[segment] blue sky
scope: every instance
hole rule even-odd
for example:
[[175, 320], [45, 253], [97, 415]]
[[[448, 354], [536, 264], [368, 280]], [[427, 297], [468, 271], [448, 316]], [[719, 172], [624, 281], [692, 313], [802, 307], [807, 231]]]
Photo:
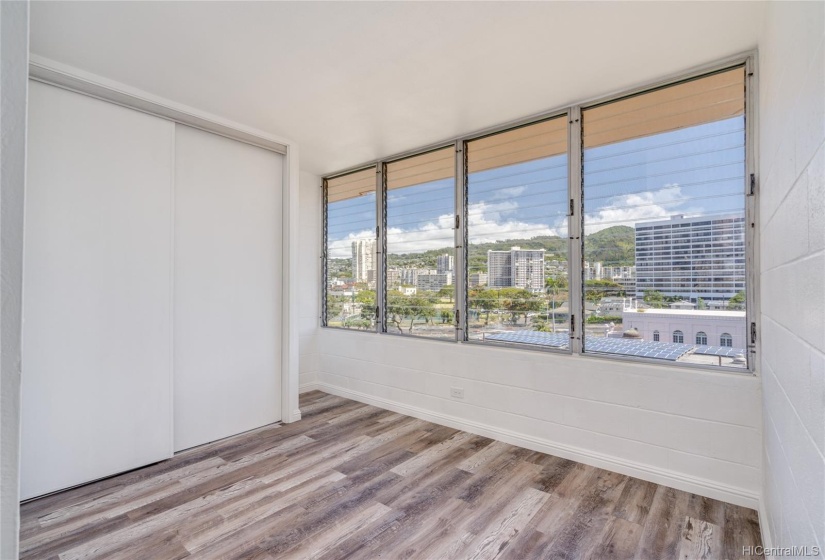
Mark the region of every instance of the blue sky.
[[[632, 226], [638, 222], [665, 218], [675, 214], [698, 215], [740, 213], [744, 210], [744, 117], [731, 119], [589, 149], [584, 152], [585, 233], [589, 234], [614, 225]], [[469, 176], [469, 234], [471, 243], [527, 238], [539, 235], [565, 235], [568, 204], [566, 154], [476, 173]], [[454, 210], [453, 179], [448, 179], [391, 191], [388, 200], [388, 250], [397, 253], [419, 252], [451, 246]], [[375, 197], [371, 194], [330, 205], [328, 233], [330, 257], [350, 257], [350, 244], [353, 239], [373, 237], [375, 225]]]

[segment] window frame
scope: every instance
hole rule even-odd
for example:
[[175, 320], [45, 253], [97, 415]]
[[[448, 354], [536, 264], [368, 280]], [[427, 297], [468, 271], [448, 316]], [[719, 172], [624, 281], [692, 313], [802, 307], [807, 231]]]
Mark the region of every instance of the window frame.
[[[342, 170], [322, 178], [321, 326], [339, 330], [353, 330], [326, 325], [327, 263], [327, 180], [372, 167], [376, 169], [377, 266], [381, 267], [376, 277], [376, 299], [379, 309], [375, 330], [354, 330], [365, 333], [394, 334], [398, 337], [566, 355], [577, 355], [598, 360], [623, 361], [698, 370], [715, 373], [755, 374], [758, 362], [760, 302], [758, 298], [759, 236], [756, 221], [758, 204], [757, 145], [757, 102], [758, 84], [756, 51], [750, 51], [668, 76], [639, 86], [535, 115]], [[743, 187], [745, 202], [745, 241], [746, 301], [745, 305], [746, 367], [714, 366], [682, 362], [665, 362], [651, 358], [584, 352], [582, 340], [585, 324], [585, 287], [583, 253], [584, 207], [582, 168], [582, 110], [660, 89], [738, 67], [744, 68], [745, 138], [745, 179]], [[570, 343], [567, 349], [508, 342], [469, 340], [467, 311], [469, 286], [467, 250], [468, 235], [467, 214], [468, 197], [467, 142], [559, 117], [567, 117], [568, 140], [567, 144], [568, 190], [572, 213], [568, 213], [568, 274], [570, 321]], [[455, 213], [458, 227], [454, 228], [455, 288], [454, 323], [456, 335], [454, 339], [401, 334], [388, 332], [385, 317], [387, 305], [386, 204], [386, 164], [445, 148], [451, 146], [455, 149]]]

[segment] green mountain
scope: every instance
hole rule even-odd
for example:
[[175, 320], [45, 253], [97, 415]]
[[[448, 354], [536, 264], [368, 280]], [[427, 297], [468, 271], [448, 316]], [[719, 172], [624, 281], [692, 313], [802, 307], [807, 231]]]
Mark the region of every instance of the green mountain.
[[630, 266], [635, 264], [635, 233], [634, 228], [627, 226], [613, 226], [585, 237], [585, 260], [590, 262], [599, 261], [608, 266]]
[[[633, 227], [623, 226], [613, 226], [585, 237], [585, 259], [591, 262], [600, 261], [607, 266], [627, 266], [635, 264], [635, 235]], [[546, 249], [548, 259], [566, 260], [567, 240], [556, 236], [537, 236], [527, 239], [510, 239], [487, 243], [470, 244], [468, 255], [470, 271], [486, 271], [487, 250], [508, 250], [515, 245], [524, 249]], [[454, 255], [453, 248], [449, 246], [420, 253], [396, 254], [388, 253], [388, 266], [394, 267], [436, 268], [436, 257], [447, 252]], [[346, 272], [350, 267], [351, 259], [330, 259], [330, 272]]]

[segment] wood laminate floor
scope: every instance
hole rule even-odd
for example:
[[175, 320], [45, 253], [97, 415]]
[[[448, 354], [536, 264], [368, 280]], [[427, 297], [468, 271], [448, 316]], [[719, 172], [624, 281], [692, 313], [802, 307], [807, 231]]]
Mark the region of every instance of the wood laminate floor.
[[761, 545], [757, 515], [754, 511], [455, 430], [316, 391], [301, 396], [302, 421], [287, 425], [273, 425], [181, 453], [166, 462], [22, 504], [21, 558], [75, 559], [282, 558], [426, 558], [513, 558], [646, 558], [743, 558], [743, 546]]

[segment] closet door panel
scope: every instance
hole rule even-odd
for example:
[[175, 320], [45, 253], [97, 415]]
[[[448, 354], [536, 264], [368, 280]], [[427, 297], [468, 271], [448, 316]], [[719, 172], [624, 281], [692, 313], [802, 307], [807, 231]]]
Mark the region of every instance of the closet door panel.
[[174, 123], [86, 96], [32, 81], [30, 85], [24, 268], [23, 318], [21, 496], [25, 499], [144, 465], [172, 456], [171, 370], [172, 202]]
[[281, 289], [281, 216], [283, 155], [182, 125], [176, 126], [174, 363], [175, 450], [181, 450], [246, 431], [281, 419], [280, 331]]

